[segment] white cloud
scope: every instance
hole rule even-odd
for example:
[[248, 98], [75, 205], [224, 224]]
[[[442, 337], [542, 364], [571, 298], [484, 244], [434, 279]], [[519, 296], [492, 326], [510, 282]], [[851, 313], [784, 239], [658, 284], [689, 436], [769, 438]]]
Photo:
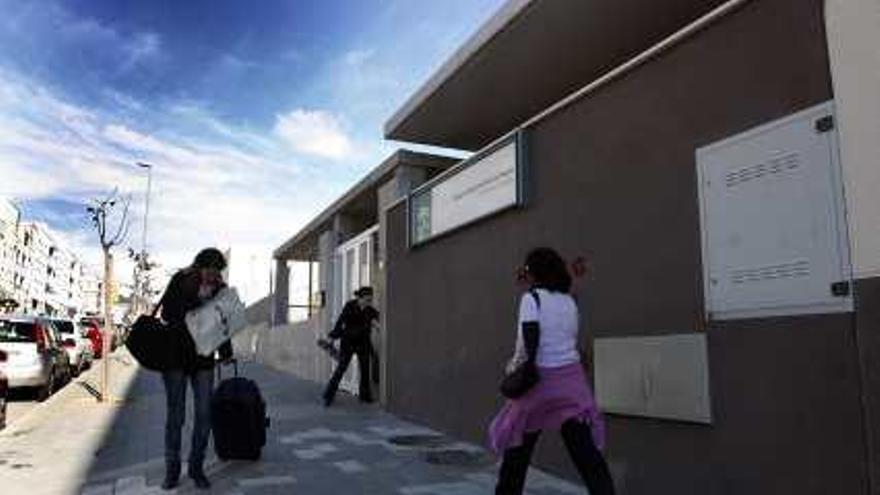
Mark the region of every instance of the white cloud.
[[121, 68], [122, 71], [127, 71], [142, 63], [158, 58], [161, 54], [161, 38], [159, 34], [152, 32], [139, 32], [124, 41], [122, 48], [126, 56]]
[[354, 152], [354, 148], [339, 119], [332, 113], [320, 110], [313, 110], [297, 109], [285, 115], [278, 115], [276, 118], [275, 133], [297, 151], [303, 153], [336, 160], [340, 160], [351, 157]]
[[[0, 192], [25, 202], [44, 199], [62, 199], [80, 205], [117, 187], [125, 194], [132, 194], [131, 233], [127, 243], [117, 251], [120, 279], [130, 279], [130, 267], [125, 260], [125, 247], [139, 248], [145, 199], [146, 174], [134, 164], [142, 160], [154, 164], [149, 229], [149, 248], [166, 271], [187, 265], [198, 250], [211, 245], [233, 250], [232, 283], [241, 286], [248, 301], [264, 296], [267, 289], [271, 251], [300, 228], [342, 191], [343, 183], [323, 169], [296, 164], [285, 144], [273, 135], [261, 135], [214, 118], [209, 112], [191, 105], [173, 109], [152, 109], [158, 114], [178, 123], [185, 121], [187, 131], [169, 127], [165, 135], [142, 128], [154, 117], [149, 106], [133, 100], [130, 108], [144, 108], [137, 121], [123, 120], [99, 110], [76, 106], [30, 80], [0, 70]], [[84, 215], [82, 228], [64, 232], [77, 248], [94, 260], [94, 236]], [[351, 147], [346, 138], [342, 148]]]

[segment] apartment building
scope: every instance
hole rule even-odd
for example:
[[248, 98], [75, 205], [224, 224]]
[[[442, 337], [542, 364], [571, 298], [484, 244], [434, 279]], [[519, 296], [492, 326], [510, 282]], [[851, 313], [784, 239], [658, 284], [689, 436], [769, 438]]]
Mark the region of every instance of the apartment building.
[[99, 276], [81, 260], [80, 256], [58, 236], [44, 223], [31, 221], [22, 221], [20, 209], [8, 199], [0, 198], [0, 311], [10, 311], [64, 316], [87, 312], [98, 312], [102, 307], [100, 299], [102, 285]]

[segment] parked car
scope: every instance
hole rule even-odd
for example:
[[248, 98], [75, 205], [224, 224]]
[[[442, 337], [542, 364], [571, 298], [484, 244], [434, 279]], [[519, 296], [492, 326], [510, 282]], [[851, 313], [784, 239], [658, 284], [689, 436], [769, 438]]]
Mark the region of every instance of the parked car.
[[[4, 429], [6, 425], [8, 395], [9, 389], [7, 376], [0, 370], [0, 430]], [[8, 359], [8, 354], [4, 351], [0, 350], [0, 363], [5, 363]]]
[[38, 400], [45, 400], [56, 390], [65, 384], [70, 378], [69, 356], [62, 346], [58, 332], [49, 320], [40, 317], [30, 316], [2, 315], [0, 319], [0, 348], [7, 356], [6, 362], [0, 362], [0, 371], [6, 375], [9, 388], [29, 387], [36, 390]]
[[96, 320], [89, 318], [84, 318], [80, 320], [80, 325], [83, 327], [85, 336], [90, 340], [94, 359], [98, 359], [102, 358], [103, 352], [103, 335], [101, 329]]
[[62, 346], [66, 351], [69, 357], [72, 375], [76, 376], [91, 365], [93, 355], [93, 351], [91, 341], [83, 335], [81, 328], [73, 321], [69, 319], [59, 319], [53, 318], [51, 321], [59, 332]]

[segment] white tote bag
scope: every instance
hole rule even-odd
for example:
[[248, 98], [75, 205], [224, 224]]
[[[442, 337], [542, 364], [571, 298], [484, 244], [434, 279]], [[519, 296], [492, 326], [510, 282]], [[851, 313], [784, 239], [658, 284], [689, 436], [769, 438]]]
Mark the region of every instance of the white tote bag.
[[204, 356], [211, 356], [223, 343], [231, 338], [246, 326], [245, 307], [239, 297], [235, 288], [225, 287], [218, 292], [216, 296], [199, 307], [187, 313], [185, 319], [187, 328], [194, 341], [197, 354]]

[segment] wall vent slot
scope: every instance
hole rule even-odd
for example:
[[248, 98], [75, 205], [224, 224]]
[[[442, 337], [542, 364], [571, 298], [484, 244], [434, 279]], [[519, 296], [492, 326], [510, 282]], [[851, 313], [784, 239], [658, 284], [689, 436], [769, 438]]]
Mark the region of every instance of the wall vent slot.
[[727, 173], [725, 177], [725, 181], [728, 188], [730, 188], [765, 177], [778, 175], [798, 168], [800, 164], [800, 158], [798, 153], [788, 153], [788, 154], [772, 159], [766, 162], [741, 168]]

